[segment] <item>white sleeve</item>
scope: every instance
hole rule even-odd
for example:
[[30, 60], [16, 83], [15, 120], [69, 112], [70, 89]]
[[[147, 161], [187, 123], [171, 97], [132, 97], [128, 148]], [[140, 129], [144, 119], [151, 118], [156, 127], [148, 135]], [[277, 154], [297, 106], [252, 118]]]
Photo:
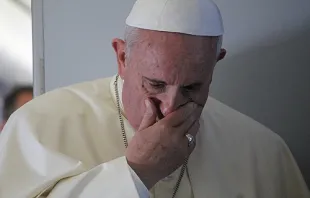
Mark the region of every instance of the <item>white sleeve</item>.
[[128, 166], [132, 177], [133, 179], [137, 190], [140, 198], [149, 198], [149, 192], [148, 190], [139, 177], [135, 172], [130, 166]]
[[62, 180], [54, 187], [48, 196], [48, 198], [67, 198], [71, 197], [88, 198], [90, 197], [95, 198], [103, 197], [112, 198], [121, 198], [125, 197], [136, 198], [148, 198], [148, 190], [146, 189], [141, 190], [140, 187], [144, 187], [139, 178], [135, 176], [128, 165], [125, 157], [121, 157], [114, 160], [107, 162], [96, 167], [91, 170], [74, 177]]
[[81, 162], [46, 147], [37, 138], [37, 133], [34, 128], [42, 131], [45, 129], [37, 127], [37, 123], [30, 122], [29, 119], [34, 117], [25, 112], [21, 112], [12, 116], [6, 125], [0, 137], [0, 197], [17, 198], [21, 197], [26, 198], [44, 197], [51, 198], [68, 198], [72, 197], [87, 198], [97, 198], [101, 197], [114, 198], [122, 198], [126, 197], [135, 198], [147, 198], [145, 197], [140, 197], [138, 190], [142, 185], [137, 185], [140, 180], [134, 180], [126, 159], [124, 156], [102, 164], [88, 171], [86, 169]]

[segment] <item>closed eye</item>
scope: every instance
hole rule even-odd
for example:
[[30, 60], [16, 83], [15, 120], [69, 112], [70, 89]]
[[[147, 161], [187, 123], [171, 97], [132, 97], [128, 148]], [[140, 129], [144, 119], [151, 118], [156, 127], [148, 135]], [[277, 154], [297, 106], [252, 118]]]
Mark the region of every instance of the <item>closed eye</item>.
[[162, 83], [150, 83], [150, 85], [154, 88], [158, 89], [162, 89], [165, 88], [166, 85]]
[[158, 91], [163, 91], [166, 87], [167, 84], [163, 81], [162, 81], [155, 79], [150, 79], [146, 77], [143, 77], [143, 81], [147, 83], [147, 86], [148, 84], [150, 88], [155, 90]]
[[199, 83], [190, 85], [187, 86], [183, 86], [183, 89], [186, 91], [190, 91], [188, 92], [195, 91], [196, 91], [200, 89], [201, 88], [201, 84]]

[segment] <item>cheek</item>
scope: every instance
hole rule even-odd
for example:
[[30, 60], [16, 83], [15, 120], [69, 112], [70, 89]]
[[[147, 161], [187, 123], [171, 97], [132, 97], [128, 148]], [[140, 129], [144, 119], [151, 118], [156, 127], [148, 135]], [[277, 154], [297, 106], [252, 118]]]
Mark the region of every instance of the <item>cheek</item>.
[[136, 130], [137, 130], [140, 124], [144, 114], [145, 108], [143, 99], [143, 95], [142, 95], [140, 90], [135, 87], [125, 82], [124, 84], [123, 91], [123, 100], [124, 110], [127, 118], [132, 127]]
[[201, 88], [201, 90], [197, 93], [193, 95], [196, 95], [191, 98], [195, 101], [194, 102], [201, 106], [205, 106], [204, 105], [206, 102], [208, 98], [209, 92], [209, 84], [208, 86]]
[[132, 119], [130, 120], [135, 120], [136, 124], [143, 116], [145, 111], [144, 99], [149, 98], [149, 96], [144, 89], [139, 81], [134, 80], [130, 79], [132, 80], [125, 80], [123, 88], [123, 102], [126, 114]]
[[123, 102], [126, 103], [127, 103], [127, 107], [136, 108], [137, 108], [136, 106], [143, 102], [143, 93], [140, 88], [136, 83], [132, 83], [128, 81], [129, 82], [125, 82], [123, 88]]

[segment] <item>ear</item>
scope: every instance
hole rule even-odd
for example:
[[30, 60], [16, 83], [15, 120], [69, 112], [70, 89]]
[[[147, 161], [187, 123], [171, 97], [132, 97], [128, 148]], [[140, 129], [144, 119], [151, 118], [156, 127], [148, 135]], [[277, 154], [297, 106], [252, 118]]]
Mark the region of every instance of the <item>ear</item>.
[[217, 62], [223, 59], [225, 58], [223, 57], [225, 57], [227, 52], [226, 51], [225, 49], [221, 49], [220, 53], [217, 59]]
[[120, 39], [113, 39], [112, 42], [112, 46], [115, 52], [117, 60], [118, 66], [118, 73], [122, 79], [124, 74], [125, 68], [125, 41], [124, 41]]

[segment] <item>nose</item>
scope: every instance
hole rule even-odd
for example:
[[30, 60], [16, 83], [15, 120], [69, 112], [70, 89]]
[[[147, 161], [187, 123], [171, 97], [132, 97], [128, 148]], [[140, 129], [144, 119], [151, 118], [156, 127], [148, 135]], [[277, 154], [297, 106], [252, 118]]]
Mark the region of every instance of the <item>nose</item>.
[[160, 109], [163, 116], [166, 116], [177, 109], [181, 106], [185, 104], [188, 100], [187, 98], [183, 96], [180, 89], [176, 87], [171, 87], [163, 94], [158, 98], [160, 101]]

